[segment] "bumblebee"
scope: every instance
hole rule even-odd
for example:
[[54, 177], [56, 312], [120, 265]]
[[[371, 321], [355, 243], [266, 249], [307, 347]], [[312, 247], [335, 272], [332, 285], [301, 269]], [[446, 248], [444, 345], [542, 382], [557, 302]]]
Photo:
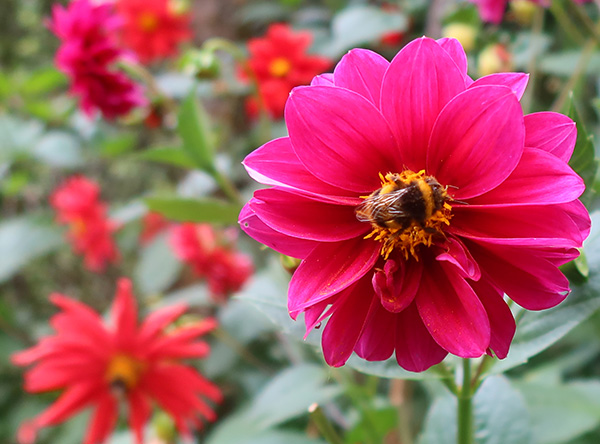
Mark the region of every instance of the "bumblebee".
[[362, 222], [370, 222], [374, 227], [395, 232], [402, 232], [414, 224], [425, 229], [425, 222], [438, 211], [442, 209], [448, 197], [446, 189], [433, 177], [424, 175], [424, 171], [415, 174], [406, 172], [401, 174], [389, 173], [384, 177], [380, 174], [382, 181], [382, 187], [365, 198], [364, 202], [356, 208], [356, 218]]

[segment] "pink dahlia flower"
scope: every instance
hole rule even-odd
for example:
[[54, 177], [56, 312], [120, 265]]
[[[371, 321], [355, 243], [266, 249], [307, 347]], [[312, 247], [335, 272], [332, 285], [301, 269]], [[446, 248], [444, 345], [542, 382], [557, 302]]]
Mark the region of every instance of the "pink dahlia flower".
[[100, 444], [106, 441], [117, 423], [121, 402], [127, 405], [130, 426], [138, 444], [143, 443], [143, 430], [152, 412], [152, 403], [156, 403], [170, 415], [181, 433], [189, 435], [190, 429], [201, 425], [199, 416], [213, 421], [216, 415], [206, 401], [220, 402], [222, 395], [217, 387], [181, 361], [188, 358], [204, 358], [209, 352], [209, 345], [197, 339], [217, 326], [213, 319], [172, 329], [168, 326], [186, 311], [186, 305], [171, 306], [150, 314], [142, 323], [138, 324], [136, 304], [129, 279], [120, 279], [111, 313], [112, 322], [108, 323], [88, 306], [60, 294], [52, 294], [50, 300], [62, 310], [49, 321], [57, 333], [41, 339], [33, 348], [12, 355], [13, 364], [24, 366], [34, 365], [25, 375], [25, 391], [36, 393], [57, 390], [64, 390], [58, 400], [38, 416], [22, 425], [18, 433], [18, 439], [21, 444], [34, 443], [38, 429], [61, 423], [85, 408], [93, 406], [95, 410], [83, 444]]
[[293, 319], [304, 311], [307, 332], [326, 319], [321, 343], [327, 363], [341, 367], [354, 351], [365, 360], [385, 360], [394, 353], [401, 368], [419, 372], [441, 361], [449, 353], [462, 357], [477, 357], [487, 353], [506, 358], [516, 325], [503, 294], [528, 310], [542, 310], [559, 304], [569, 293], [569, 282], [557, 267], [575, 258], [590, 228], [589, 216], [578, 198], [585, 188], [582, 179], [567, 165], [576, 139], [575, 123], [559, 113], [543, 112], [524, 116], [519, 100], [529, 79], [524, 73], [493, 74], [474, 81], [467, 74], [467, 57], [457, 40], [420, 38], [407, 45], [390, 63], [371, 51], [356, 49], [344, 56], [332, 73], [316, 77], [310, 86], [293, 89], [284, 114], [290, 136], [271, 141], [249, 155], [243, 164], [254, 179], [273, 188], [257, 191], [239, 215], [241, 226], [251, 237], [284, 254], [303, 259], [289, 285], [288, 309]]
[[[481, 19], [486, 22], [498, 24], [502, 21], [503, 15], [510, 0], [469, 0], [473, 3], [477, 5]], [[532, 3], [538, 4], [544, 7], [550, 6], [551, 0], [528, 0]], [[573, 0], [577, 3], [581, 4], [591, 1], [589, 0]]]
[[59, 5], [55, 5], [49, 27], [61, 41], [61, 45], [56, 55], [55, 61], [59, 69], [69, 76], [71, 83], [71, 93], [80, 98], [80, 105], [85, 114], [92, 115], [98, 109], [108, 120], [126, 114], [136, 107], [146, 104], [141, 88], [123, 73], [116, 70], [113, 64], [130, 56], [118, 44], [117, 32], [121, 25], [121, 20], [114, 12], [113, 4], [95, 4], [88, 0], [73, 0], [66, 9]]

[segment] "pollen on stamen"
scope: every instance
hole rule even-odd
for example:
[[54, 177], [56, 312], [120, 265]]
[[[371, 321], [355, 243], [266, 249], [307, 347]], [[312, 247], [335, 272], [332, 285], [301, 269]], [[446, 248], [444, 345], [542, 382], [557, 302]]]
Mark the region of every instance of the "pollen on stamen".
[[[381, 188], [369, 196], [363, 196], [372, 207], [367, 205], [359, 210], [360, 216], [359, 220], [371, 221], [372, 230], [364, 239], [372, 238], [382, 243], [380, 254], [386, 261], [394, 250], [398, 250], [405, 260], [412, 256], [419, 261], [419, 246], [431, 247], [437, 239], [445, 238], [444, 227], [450, 225], [451, 213], [450, 197], [445, 189], [431, 176], [426, 176], [424, 170], [417, 172], [406, 170], [399, 174], [388, 173], [384, 176], [380, 172]], [[423, 208], [433, 209], [433, 213], [428, 217], [411, 213], [411, 207], [416, 203], [420, 203]], [[422, 191], [412, 200], [406, 201], [408, 193], [402, 193], [403, 189], [414, 187]], [[398, 197], [390, 204], [388, 200], [383, 204], [385, 198], [398, 191]]]

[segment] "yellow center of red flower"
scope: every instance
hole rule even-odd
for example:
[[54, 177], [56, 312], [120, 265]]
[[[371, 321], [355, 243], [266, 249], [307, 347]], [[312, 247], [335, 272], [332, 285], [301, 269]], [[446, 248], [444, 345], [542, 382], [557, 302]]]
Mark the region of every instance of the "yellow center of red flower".
[[449, 225], [452, 216], [447, 191], [433, 176], [426, 176], [424, 170], [417, 172], [406, 170], [401, 173], [389, 173], [384, 176], [380, 173], [381, 187], [368, 196], [361, 196], [366, 200], [355, 209], [358, 220], [371, 223], [373, 229], [364, 239], [371, 238], [382, 243], [381, 252], [382, 258], [387, 259], [393, 250], [398, 249], [406, 260], [411, 256], [419, 260], [418, 250], [421, 245], [429, 247], [438, 239], [445, 239], [444, 227]]
[[140, 361], [126, 354], [116, 354], [110, 361], [106, 371], [106, 379], [113, 388], [129, 390], [135, 388], [137, 385], [144, 369], [144, 364]]
[[283, 77], [287, 75], [291, 70], [292, 66], [289, 60], [282, 57], [273, 59], [269, 65], [269, 70], [270, 74], [274, 77]]
[[156, 15], [149, 12], [142, 12], [138, 20], [139, 27], [144, 31], [149, 32], [154, 31], [158, 26], [159, 21]]

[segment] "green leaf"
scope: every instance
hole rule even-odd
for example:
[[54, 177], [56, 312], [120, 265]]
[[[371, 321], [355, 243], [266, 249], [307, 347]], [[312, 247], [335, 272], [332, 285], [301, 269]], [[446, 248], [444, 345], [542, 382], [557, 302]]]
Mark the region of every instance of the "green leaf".
[[157, 147], [146, 150], [140, 153], [136, 153], [135, 157], [144, 160], [186, 168], [195, 168], [195, 163], [187, 153], [180, 148], [168, 147]]
[[[276, 375], [258, 394], [249, 405], [236, 414], [219, 423], [207, 440], [207, 444], [235, 444], [264, 443], [263, 439], [266, 431], [293, 418], [306, 414], [310, 405], [314, 403], [324, 403], [336, 397], [341, 391], [341, 387], [327, 384], [327, 373], [322, 367], [312, 364], [302, 364], [287, 369]], [[284, 440], [282, 441], [268, 441], [273, 443], [286, 442], [297, 442]], [[296, 441], [311, 443], [316, 441], [302, 438], [306, 441]]]
[[141, 292], [147, 295], [162, 293], [174, 283], [178, 277], [181, 271], [182, 265], [174, 255], [168, 241], [168, 233], [161, 233], [154, 238], [151, 243], [146, 246], [142, 249], [139, 261], [136, 266], [134, 272], [134, 281]]
[[513, 388], [507, 378], [500, 376], [493, 376], [486, 379], [476, 393], [473, 401], [474, 405], [475, 433], [477, 444], [531, 444], [531, 424], [525, 401], [519, 392]]
[[595, 158], [595, 151], [593, 141], [593, 135], [589, 134], [580, 115], [577, 110], [571, 94], [568, 116], [576, 122], [577, 126], [577, 139], [573, 154], [570, 159], [569, 164], [584, 180], [586, 187], [586, 191], [582, 197], [582, 201], [589, 200], [598, 168], [598, 162]]
[[0, 282], [7, 280], [33, 259], [49, 253], [63, 244], [61, 229], [53, 224], [49, 219], [35, 216], [27, 216], [3, 221], [0, 225]]
[[533, 442], [540, 444], [556, 444], [568, 442], [574, 438], [594, 429], [600, 424], [600, 381], [582, 381], [566, 384], [545, 384], [526, 382], [515, 383], [524, 397], [530, 413], [533, 427]]
[[183, 222], [202, 222], [226, 225], [232, 225], [237, 223], [240, 207], [237, 205], [214, 199], [205, 199], [199, 200], [186, 198], [170, 197], [149, 197], [144, 200], [149, 209], [161, 213], [166, 217], [173, 220]]
[[38, 70], [31, 74], [23, 83], [20, 88], [21, 92], [27, 95], [40, 95], [49, 93], [59, 88], [67, 85], [67, 79], [65, 75], [53, 67], [45, 67]]
[[548, 310], [540, 311], [525, 311], [518, 324], [516, 334], [507, 358], [500, 361], [496, 361], [489, 371], [493, 373], [499, 373], [524, 363], [531, 357], [542, 351], [560, 339], [600, 308], [600, 233], [598, 229], [600, 222], [600, 212], [595, 212], [592, 216], [592, 233], [584, 245], [589, 269], [589, 279], [584, 285], [572, 285], [572, 291], [565, 301], [556, 307]]
[[385, 438], [391, 430], [397, 427], [398, 419], [398, 412], [396, 408], [388, 406], [364, 411], [361, 420], [349, 431], [345, 434], [345, 443], [350, 444], [369, 442], [385, 442]]
[[426, 416], [422, 433], [418, 442], [420, 444], [456, 444], [457, 430], [457, 403], [455, 398], [446, 394], [446, 395], [437, 397], [432, 404]]
[[374, 6], [360, 5], [354, 5], [348, 7], [336, 14], [332, 21], [332, 41], [319, 50], [331, 57], [339, 57], [346, 51], [352, 48], [369, 43], [376, 42], [387, 33], [392, 32], [402, 32], [406, 30], [408, 25], [408, 21], [402, 13], [384, 11], [380, 8]]
[[[570, 77], [573, 73], [573, 69], [578, 63], [581, 57], [581, 50], [569, 50], [548, 54], [540, 60], [539, 67], [540, 71], [549, 74], [562, 77]], [[589, 61], [586, 65], [585, 70], [585, 75], [595, 75], [600, 69], [600, 53], [595, 53], [590, 57]]]
[[[475, 430], [474, 435], [476, 444], [528, 444], [532, 443], [530, 421], [524, 399], [517, 390], [512, 387], [506, 378], [499, 376], [493, 376], [486, 379], [473, 398], [474, 426]], [[457, 432], [457, 399], [447, 394], [436, 398], [427, 415], [422, 435], [419, 444], [456, 444]]]
[[137, 135], [134, 133], [120, 133], [112, 137], [109, 137], [100, 143], [100, 151], [103, 156], [108, 157], [114, 157], [131, 151], [135, 148], [137, 141]]
[[210, 123], [207, 113], [197, 99], [194, 91], [182, 102], [178, 117], [178, 132], [183, 141], [183, 148], [188, 154], [198, 168], [211, 174], [215, 171], [214, 160], [214, 153], [215, 149], [211, 132]]

